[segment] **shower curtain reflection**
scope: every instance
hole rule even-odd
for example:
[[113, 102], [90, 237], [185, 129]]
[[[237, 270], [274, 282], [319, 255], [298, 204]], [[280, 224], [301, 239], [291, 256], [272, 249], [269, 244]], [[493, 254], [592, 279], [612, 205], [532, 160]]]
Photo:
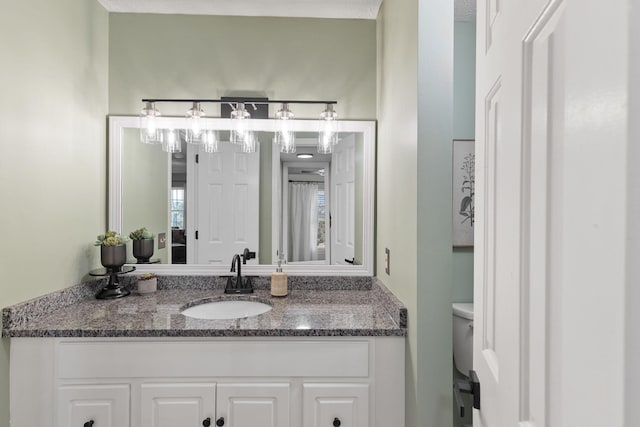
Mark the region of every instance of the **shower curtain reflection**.
[[289, 253], [292, 255], [290, 261], [296, 262], [303, 261], [313, 261], [318, 260], [318, 184], [312, 183], [289, 183], [290, 205], [290, 225], [291, 247]]

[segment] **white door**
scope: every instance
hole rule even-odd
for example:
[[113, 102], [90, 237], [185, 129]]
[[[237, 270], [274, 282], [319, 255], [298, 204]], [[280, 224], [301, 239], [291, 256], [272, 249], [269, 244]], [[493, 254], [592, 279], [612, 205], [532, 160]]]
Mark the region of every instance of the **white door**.
[[154, 383], [152, 384], [142, 384], [140, 398], [141, 426], [146, 427], [202, 426], [205, 419], [209, 418], [212, 426], [215, 415], [215, 400], [216, 386], [212, 383]]
[[481, 383], [481, 409], [474, 412], [474, 427], [526, 426], [623, 426], [624, 279], [626, 194], [627, 96], [628, 0], [573, 0], [478, 1], [476, 155], [476, 219], [474, 305], [474, 367]]
[[130, 418], [129, 409], [130, 390], [129, 385], [119, 384], [112, 384], [108, 385], [66, 385], [58, 388], [58, 427], [128, 427]]
[[334, 148], [331, 164], [331, 211], [330, 215], [331, 237], [331, 264], [345, 265], [354, 259], [355, 221], [355, 139], [353, 135], [341, 140]]
[[[197, 230], [198, 240], [186, 239], [194, 242], [195, 252], [192, 260], [188, 259], [189, 263], [221, 265], [230, 265], [234, 254], [241, 254], [246, 247], [257, 253], [259, 240], [259, 149], [254, 153], [241, 153], [239, 144], [219, 143], [219, 153], [200, 153], [198, 157], [199, 161], [195, 166], [197, 199], [188, 202], [195, 207], [196, 216], [192, 236]], [[255, 259], [247, 262], [257, 264], [259, 260]]]
[[217, 399], [217, 420], [223, 419], [225, 427], [290, 427], [290, 404], [289, 406], [290, 392], [288, 383], [255, 383], [253, 384], [219, 384]]
[[369, 427], [369, 421], [369, 384], [335, 384], [319, 383], [317, 384], [303, 384], [303, 422], [302, 427], [329, 427], [333, 426], [346, 427]]

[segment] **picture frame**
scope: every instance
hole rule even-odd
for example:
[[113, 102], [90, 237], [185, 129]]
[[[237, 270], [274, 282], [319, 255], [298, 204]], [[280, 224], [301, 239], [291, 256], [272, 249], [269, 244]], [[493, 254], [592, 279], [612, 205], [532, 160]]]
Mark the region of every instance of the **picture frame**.
[[475, 203], [474, 205], [475, 187], [475, 140], [467, 139], [454, 139], [452, 143], [453, 160], [452, 175], [452, 235], [453, 247], [473, 247], [474, 241]]

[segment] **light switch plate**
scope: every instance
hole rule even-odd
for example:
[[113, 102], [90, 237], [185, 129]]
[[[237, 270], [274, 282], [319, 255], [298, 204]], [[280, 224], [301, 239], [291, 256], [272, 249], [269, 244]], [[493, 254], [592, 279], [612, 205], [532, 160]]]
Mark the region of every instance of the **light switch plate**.
[[158, 233], [158, 249], [164, 249], [166, 246], [166, 233]]
[[385, 267], [385, 273], [388, 275], [390, 275], [390, 250], [387, 248], [385, 248], [385, 255], [384, 259]]

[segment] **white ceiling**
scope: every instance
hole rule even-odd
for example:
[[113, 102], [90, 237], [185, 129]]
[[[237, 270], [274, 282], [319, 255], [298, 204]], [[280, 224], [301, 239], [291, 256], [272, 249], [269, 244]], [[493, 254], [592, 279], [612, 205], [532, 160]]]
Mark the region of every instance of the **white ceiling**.
[[328, 18], [376, 19], [381, 0], [98, 0], [109, 12], [176, 14], [248, 16], [303, 17]]
[[[110, 12], [206, 15], [255, 16], [330, 18], [357, 19], [376, 19], [382, 0], [97, 0]], [[470, 21], [475, 20], [475, 12], [476, 0], [455, 0], [455, 20]]]

